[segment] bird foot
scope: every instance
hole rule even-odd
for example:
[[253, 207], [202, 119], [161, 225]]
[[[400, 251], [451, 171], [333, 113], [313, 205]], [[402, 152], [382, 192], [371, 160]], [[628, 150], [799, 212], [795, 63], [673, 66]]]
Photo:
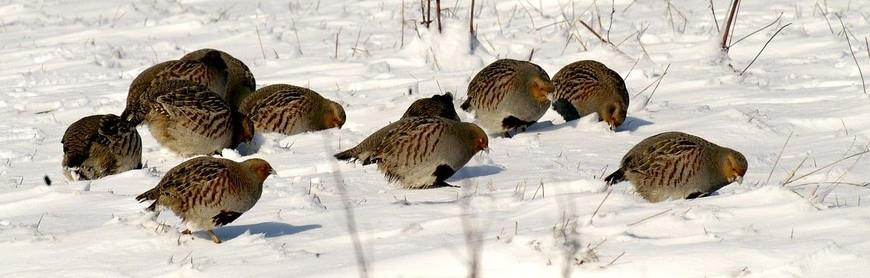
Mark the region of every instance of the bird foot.
[[222, 243], [222, 240], [211, 230], [206, 231], [211, 238], [214, 243], [218, 244]]

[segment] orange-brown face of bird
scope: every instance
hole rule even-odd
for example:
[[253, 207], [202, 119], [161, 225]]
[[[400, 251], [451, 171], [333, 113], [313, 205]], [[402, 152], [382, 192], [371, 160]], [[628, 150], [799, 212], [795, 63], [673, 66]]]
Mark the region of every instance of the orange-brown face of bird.
[[625, 120], [626, 114], [625, 110], [620, 103], [616, 102], [609, 105], [604, 106], [602, 111], [599, 111], [600, 120], [605, 121], [609, 125], [611, 130], [616, 130], [616, 128], [623, 124]]
[[238, 112], [234, 112], [234, 117], [233, 121], [234, 125], [234, 130], [232, 144], [235, 148], [238, 144], [245, 143], [250, 143], [253, 139], [255, 132], [253, 121], [247, 116], [243, 114]]
[[744, 175], [746, 174], [748, 168], [748, 164], [744, 156], [740, 153], [736, 151], [728, 149], [722, 166], [722, 169], [726, 179], [729, 183], [735, 182], [742, 183]]
[[327, 129], [332, 128], [341, 128], [346, 120], [346, 115], [344, 109], [337, 103], [331, 101], [328, 115], [324, 117], [325, 125]]
[[540, 77], [535, 77], [532, 82], [530, 90], [533, 97], [536, 101], [541, 102], [545, 102], [549, 101], [548, 99], [548, 95], [555, 90], [553, 83], [549, 80], [544, 79]]
[[469, 123], [472, 127], [472, 133], [474, 148], [474, 152], [483, 151], [489, 152], [488, 141], [488, 135], [479, 127], [473, 124]]
[[257, 176], [258, 180], [263, 181], [270, 175], [277, 173], [275, 171], [268, 162], [262, 159], [251, 159], [242, 162], [247, 165], [253, 173]]

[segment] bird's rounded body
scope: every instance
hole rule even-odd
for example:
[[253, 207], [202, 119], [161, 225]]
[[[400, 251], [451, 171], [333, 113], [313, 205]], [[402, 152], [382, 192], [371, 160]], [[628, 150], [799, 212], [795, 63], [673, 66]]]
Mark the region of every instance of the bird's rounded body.
[[69, 126], [65, 132], [61, 142], [63, 146], [64, 156], [62, 163], [64, 174], [69, 180], [89, 180], [119, 173], [141, 167], [141, 155], [142, 147], [141, 138], [133, 125], [112, 114], [94, 115], [82, 118]]
[[610, 185], [627, 179], [634, 185], [636, 192], [649, 201], [657, 202], [669, 199], [679, 199], [692, 198], [707, 195], [735, 181], [740, 182], [747, 169], [747, 163], [745, 158], [741, 153], [729, 148], [722, 147], [696, 136], [680, 132], [665, 132], [645, 139], [629, 150], [622, 160], [620, 169], [606, 178]]
[[222, 61], [219, 52], [209, 52], [201, 59], [197, 61], [191, 61], [173, 60], [160, 63], [149, 68], [140, 73], [132, 82], [129, 88], [126, 107], [121, 117], [135, 124], [140, 124], [147, 113], [151, 103], [161, 94], [148, 93], [156, 85], [165, 81], [180, 80], [187, 81], [207, 88], [221, 98], [225, 98], [227, 94], [227, 65]]
[[554, 109], [567, 121], [574, 120], [592, 113], [598, 113], [600, 120], [606, 121], [610, 125], [611, 129], [615, 129], [625, 121], [629, 100], [628, 94], [623, 79], [614, 71], [599, 62], [590, 60], [582, 60], [563, 67], [553, 78], [555, 90], [552, 96]]
[[488, 148], [488, 138], [484, 131], [475, 124], [455, 121], [441, 117], [409, 117], [390, 124], [372, 134], [355, 147], [339, 153], [334, 157], [344, 160], [359, 160], [365, 165], [376, 163], [389, 181], [401, 184], [404, 188], [415, 189], [446, 185], [444, 181], [467, 163], [477, 152]]
[[207, 157], [197, 157], [184, 162], [171, 169], [155, 187], [136, 197], [139, 202], [154, 201], [147, 209], [153, 211], [159, 208], [166, 208], [172, 211], [186, 223], [189, 229], [198, 230], [207, 230], [216, 239], [210, 230], [228, 224], [253, 207], [262, 194], [263, 181], [274, 171], [266, 161], [259, 159], [251, 159], [239, 163], [227, 159]]
[[226, 92], [225, 99], [232, 108], [236, 109], [240, 106], [242, 101], [256, 90], [256, 81], [248, 66], [238, 59], [223, 51], [207, 48], [203, 48], [189, 53], [178, 59], [184, 61], [190, 61], [205, 62], [209, 59], [208, 55], [215, 52], [219, 54], [221, 59], [226, 65], [227, 72], [226, 83]]
[[460, 121], [460, 119], [453, 105], [453, 95], [449, 92], [442, 95], [433, 95], [432, 97], [419, 99], [413, 102], [402, 116], [402, 118], [428, 116], [430, 117], [435, 116], [453, 120]]
[[225, 148], [234, 147], [240, 143], [249, 141], [253, 135], [253, 127], [249, 121], [245, 121], [244, 116], [233, 112], [223, 99], [205, 87], [183, 80], [174, 80], [155, 85], [162, 88], [153, 92], [162, 94], [154, 100], [145, 118], [151, 133], [158, 142], [172, 151], [183, 156], [218, 153]]
[[487, 66], [477, 73], [468, 86], [468, 97], [461, 107], [464, 111], [475, 112], [476, 122], [490, 133], [504, 133], [514, 129], [524, 128], [540, 119], [551, 105], [547, 95], [555, 89], [547, 73], [539, 66], [530, 62], [507, 59], [500, 59]]
[[276, 84], [261, 88], [245, 99], [240, 107], [239, 112], [248, 116], [253, 123], [256, 131], [265, 133], [274, 132], [289, 135], [338, 127], [343, 125], [346, 117], [343, 108], [337, 103], [328, 99], [309, 89], [291, 85], [281, 84]]

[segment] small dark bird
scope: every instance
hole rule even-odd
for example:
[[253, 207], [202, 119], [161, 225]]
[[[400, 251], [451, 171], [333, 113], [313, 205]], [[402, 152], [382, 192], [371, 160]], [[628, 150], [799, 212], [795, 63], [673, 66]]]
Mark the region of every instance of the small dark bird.
[[426, 116], [426, 117], [433, 116], [441, 117], [457, 121], [461, 121], [453, 105], [453, 95], [449, 92], [442, 95], [433, 95], [432, 97], [419, 99], [411, 104], [402, 117], [402, 118]]
[[[141, 139], [134, 125], [121, 119], [117, 115], [107, 114], [87, 116], [71, 124], [65, 132], [61, 142], [63, 146], [64, 157], [62, 163], [64, 175], [70, 180], [92, 180], [141, 167], [141, 154], [142, 146]], [[50, 180], [46, 177], [46, 184], [50, 184]]]
[[475, 124], [456, 121], [440, 117], [411, 117], [401, 119], [377, 131], [362, 141], [359, 145], [334, 155], [339, 160], [361, 161], [364, 166], [375, 162], [390, 182], [398, 182], [406, 189], [421, 189], [433, 186], [451, 186], [444, 181], [464, 165], [479, 151], [488, 149], [488, 138], [485, 132]]
[[132, 82], [129, 89], [126, 108], [120, 117], [136, 125], [141, 124], [145, 115], [149, 113], [150, 104], [159, 96], [163, 94], [146, 93], [154, 86], [168, 80], [184, 80], [207, 88], [225, 100], [227, 93], [227, 84], [228, 72], [226, 63], [222, 60], [220, 52], [214, 51], [208, 51], [200, 60], [192, 61], [172, 60], [155, 65], [140, 73]]
[[554, 91], [554, 86], [546, 72], [539, 66], [530, 62], [508, 59], [500, 59], [482, 69], [472, 80], [468, 86], [467, 99], [461, 106], [462, 110], [475, 113], [476, 122], [491, 133], [503, 133], [505, 137], [511, 137], [509, 131], [523, 129], [532, 124], [542, 117], [550, 105], [548, 94]]
[[345, 123], [346, 117], [345, 112], [341, 105], [331, 100], [325, 98], [310, 89], [284, 84], [276, 84], [261, 88], [244, 100], [240, 108], [240, 113], [247, 115], [253, 122], [256, 132], [275, 132], [290, 135], [306, 132], [335, 128], [339, 128]]
[[169, 80], [155, 83], [145, 95], [155, 100], [149, 104], [148, 112], [144, 118], [154, 138], [162, 145], [183, 156], [220, 153], [223, 148], [234, 148], [242, 143], [251, 141], [254, 133], [254, 126], [250, 119], [242, 114], [231, 110], [227, 103], [216, 94], [207, 88], [186, 80]]
[[599, 62], [590, 60], [583, 60], [565, 66], [554, 76], [553, 81], [555, 88], [553, 95], [553, 108], [567, 121], [578, 119], [588, 114], [595, 113], [599, 114], [599, 120], [606, 121], [613, 131], [625, 121], [629, 100], [628, 93], [623, 79], [614, 71]]
[[630, 181], [636, 190], [642, 197], [651, 202], [658, 202], [669, 199], [681, 199], [703, 197], [733, 182], [741, 183], [748, 167], [747, 161], [741, 153], [729, 148], [722, 147], [698, 137], [680, 132], [666, 132], [645, 139], [632, 148], [622, 159], [620, 169], [607, 176], [605, 180], [610, 185], [626, 180]]
[[243, 100], [256, 90], [256, 82], [254, 76], [246, 64], [229, 54], [223, 51], [206, 48], [194, 51], [187, 54], [179, 59], [183, 61], [195, 61], [205, 63], [210, 63], [209, 60], [213, 58], [208, 55], [213, 55], [213, 53], [218, 53], [221, 59], [226, 66], [228, 73], [226, 83], [226, 95], [225, 99], [234, 110], [238, 110]]
[[234, 221], [242, 214], [252, 208], [261, 196], [263, 184], [267, 177], [275, 172], [267, 161], [260, 159], [250, 159], [239, 163], [227, 159], [207, 157], [197, 157], [184, 162], [171, 169], [154, 188], [147, 191], [136, 197], [138, 202], [153, 201], [146, 209], [153, 212], [160, 207], [169, 209], [186, 223], [189, 228], [182, 233], [189, 234], [191, 229], [205, 229], [215, 243], [221, 243], [221, 239], [212, 230]]

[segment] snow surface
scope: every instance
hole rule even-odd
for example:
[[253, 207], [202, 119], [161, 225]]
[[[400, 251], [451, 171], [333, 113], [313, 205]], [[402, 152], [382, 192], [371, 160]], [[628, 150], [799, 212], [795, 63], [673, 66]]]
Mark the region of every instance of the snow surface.
[[[861, 78], [837, 17], [849, 28], [857, 61], [870, 76], [870, 59], [864, 39], [870, 32], [870, 1], [771, 0], [742, 2], [734, 41], [782, 16], [780, 22], [736, 44], [725, 59], [716, 48], [719, 36], [707, 1], [617, 0], [610, 25], [611, 1], [477, 1], [477, 40], [468, 37], [468, 1], [444, 1], [444, 34], [420, 26], [420, 1], [210, 1], [0, 0], [0, 195], [0, 276], [23, 277], [67, 276], [76, 277], [241, 277], [356, 277], [359, 270], [336, 181], [346, 184], [371, 277], [460, 277], [468, 274], [473, 251], [477, 249], [482, 277], [864, 277], [870, 273], [870, 208], [870, 159], [858, 155], [825, 167], [870, 145], [870, 97], [863, 94]], [[292, 136], [264, 135], [241, 154], [227, 149], [223, 156], [238, 160], [256, 156], [270, 161], [281, 175], [267, 179], [260, 203], [229, 226], [215, 230], [226, 242], [217, 246], [202, 233], [180, 237], [178, 219], [166, 213], [154, 221], [132, 197], [155, 185], [166, 171], [184, 160], [162, 149], [142, 127], [146, 168], [90, 182], [65, 182], [60, 172], [61, 136], [70, 122], [95, 113], [121, 113], [129, 83], [144, 68], [203, 47], [220, 48], [247, 62], [260, 85], [287, 83], [309, 87], [345, 105], [349, 119], [344, 129]], [[336, 162], [330, 154], [353, 145], [375, 130], [398, 118], [414, 99], [446, 91], [454, 92], [460, 104], [473, 73], [500, 56], [527, 60], [534, 49], [532, 60], [553, 75], [562, 66], [580, 59], [600, 60], [624, 76], [632, 96], [667, 72], [651, 99], [652, 87], [632, 99], [627, 124], [615, 133], [589, 116], [567, 124], [552, 110], [537, 124], [512, 139], [492, 138], [490, 153], [478, 155], [449, 181], [463, 187], [405, 191], [387, 183], [375, 168]], [[626, 150], [648, 136], [671, 130], [688, 132], [743, 152], [751, 165], [743, 185], [729, 185], [710, 198], [649, 203], [632, 193], [629, 183], [617, 184], [610, 195], [600, 178], [614, 169]], [[790, 22], [744, 75], [739, 75], [775, 30]], [[618, 45], [618, 51], [598, 40], [575, 20], [582, 19]], [[716, 16], [722, 26], [729, 1], [714, 0]], [[54, 182], [50, 187], [43, 183], [44, 174]]]

